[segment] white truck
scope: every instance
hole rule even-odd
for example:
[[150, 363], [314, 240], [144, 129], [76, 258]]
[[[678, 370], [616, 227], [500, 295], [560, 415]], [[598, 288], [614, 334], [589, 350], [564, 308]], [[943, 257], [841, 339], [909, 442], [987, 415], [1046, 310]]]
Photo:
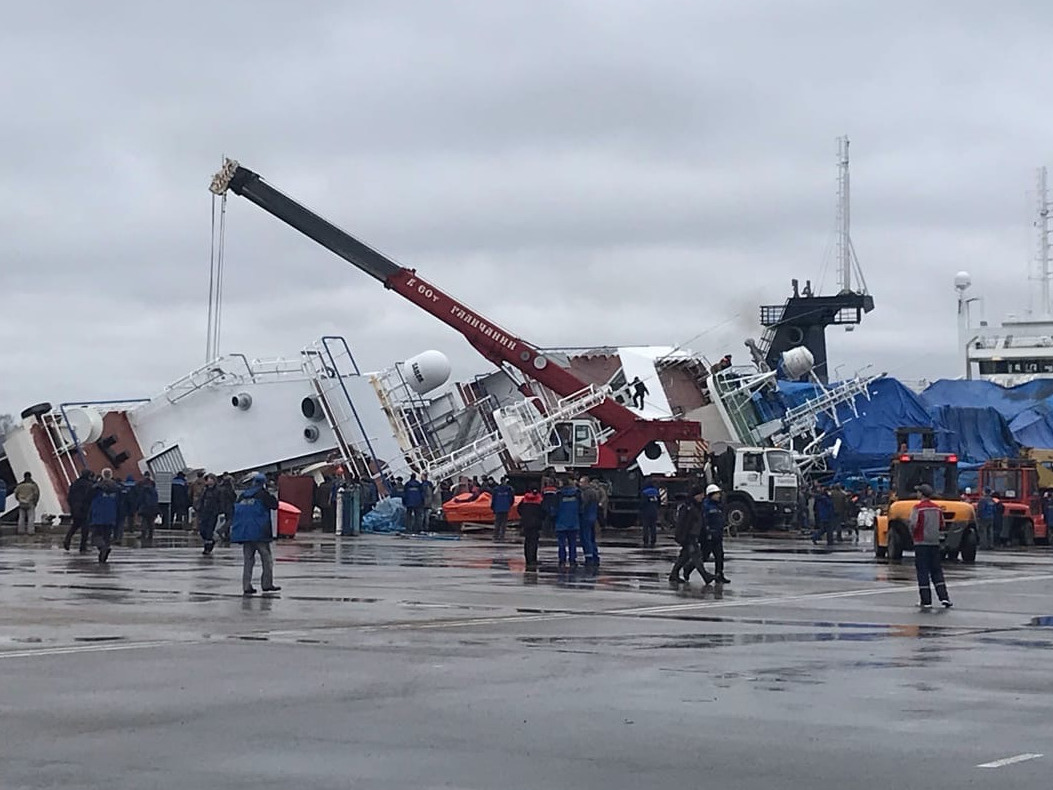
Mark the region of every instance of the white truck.
[[791, 453], [783, 449], [760, 447], [729, 447], [714, 457], [713, 472], [714, 480], [725, 492], [727, 526], [732, 533], [753, 528], [782, 528], [792, 525], [797, 512], [799, 487], [798, 471]]

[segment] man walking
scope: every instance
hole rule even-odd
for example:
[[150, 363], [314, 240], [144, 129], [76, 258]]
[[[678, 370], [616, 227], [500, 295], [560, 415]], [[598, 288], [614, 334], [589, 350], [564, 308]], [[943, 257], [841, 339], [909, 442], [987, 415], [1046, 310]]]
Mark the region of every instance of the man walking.
[[15, 487], [14, 494], [18, 507], [18, 513], [17, 534], [35, 534], [36, 508], [40, 498], [40, 491], [38, 485], [34, 482], [30, 472], [25, 472], [23, 481]]
[[561, 568], [566, 566], [568, 559], [571, 567], [577, 567], [577, 540], [580, 530], [582, 503], [582, 494], [578, 487], [568, 480], [564, 482], [557, 495], [557, 508], [555, 516], [555, 530], [557, 535], [559, 564]]
[[98, 563], [106, 563], [111, 550], [111, 543], [119, 516], [119, 502], [121, 491], [120, 484], [114, 480], [112, 470], [108, 468], [102, 470], [100, 479], [94, 485], [90, 509], [90, 519], [94, 544], [98, 550]]
[[508, 483], [508, 478], [504, 477], [501, 483], [493, 488], [491, 492], [491, 506], [494, 516], [494, 529], [493, 538], [496, 543], [504, 541], [510, 512], [514, 502], [515, 494], [513, 489]]
[[258, 591], [251, 585], [256, 553], [260, 556], [262, 571], [261, 585], [264, 592], [278, 592], [281, 588], [273, 584], [273, 557], [271, 549], [272, 534], [271, 512], [278, 507], [277, 499], [266, 489], [266, 475], [257, 472], [253, 477], [249, 488], [242, 492], [236, 503], [231, 531], [231, 542], [243, 544], [243, 596], [252, 596]]
[[538, 547], [543, 517], [542, 502], [542, 496], [535, 487], [525, 495], [519, 505], [520, 529], [524, 538], [524, 547], [525, 567], [527, 571], [536, 571], [538, 567]]
[[[703, 577], [704, 584], [708, 585], [714, 581], [714, 577], [705, 570], [699, 541], [703, 525], [702, 506], [704, 491], [699, 487], [693, 487], [689, 493], [688, 499], [678, 506], [675, 516], [675, 539], [681, 548], [669, 577], [671, 583], [689, 583], [692, 571], [697, 569]], [[678, 574], [683, 571], [683, 580]]]
[[217, 523], [221, 510], [221, 492], [217, 484], [216, 476], [210, 473], [204, 477], [204, 486], [193, 506], [197, 515], [200, 535], [203, 542], [203, 555], [211, 555], [215, 545], [215, 532]]
[[85, 469], [71, 485], [67, 495], [67, 503], [70, 509], [71, 525], [67, 531], [63, 541], [64, 550], [70, 551], [73, 537], [79, 530], [80, 534], [79, 553], [86, 553], [88, 543], [90, 510], [93, 496], [94, 474], [90, 469]]
[[724, 575], [725, 559], [723, 543], [725, 520], [725, 515], [722, 500], [722, 492], [719, 486], [712, 484], [706, 488], [706, 497], [703, 503], [703, 538], [705, 542], [702, 553], [703, 562], [712, 554], [715, 564], [714, 571], [716, 580], [723, 584], [729, 584], [730, 580]]
[[922, 499], [913, 508], [910, 519], [914, 545], [916, 574], [918, 580], [921, 608], [930, 609], [932, 605], [931, 584], [944, 607], [950, 608], [952, 604], [949, 598], [941, 565], [941, 550], [940, 541], [944, 520], [942, 509], [931, 500], [934, 488], [924, 483], [917, 490]]

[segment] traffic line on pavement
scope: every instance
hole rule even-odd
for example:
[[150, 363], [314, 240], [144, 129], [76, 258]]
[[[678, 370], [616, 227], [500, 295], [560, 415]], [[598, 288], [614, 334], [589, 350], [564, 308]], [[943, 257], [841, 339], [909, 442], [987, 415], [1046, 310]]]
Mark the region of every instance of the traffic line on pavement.
[[123, 651], [150, 648], [173, 644], [171, 641], [154, 641], [150, 642], [136, 642], [124, 644], [109, 644], [87, 645], [31, 649], [11, 651], [0, 651], [0, 660], [6, 659], [90, 653]]
[[[823, 600], [909, 592], [917, 594], [917, 586], [904, 584], [900, 585], [877, 588], [872, 587], [822, 593], [807, 593], [796, 595], [711, 600], [692, 603], [622, 609], [604, 612], [604, 614], [623, 615], [660, 614], [714, 608], [791, 603], [800, 601]], [[1019, 583], [1046, 580], [1053, 580], [1053, 574], [978, 579], [956, 582], [951, 585], [951, 591], [958, 588], [994, 584]]]
[[[365, 626], [364, 631], [405, 630], [436, 630], [500, 624], [542, 622], [568, 618], [606, 616], [636, 616], [652, 614], [665, 614], [718, 608], [775, 605], [805, 601], [816, 601], [898, 593], [918, 593], [915, 585], [903, 585], [795, 595], [712, 600], [681, 604], [608, 610], [592, 610], [577, 612], [565, 612], [531, 615], [512, 614], [501, 616], [425, 622], [406, 622]], [[1053, 580], [1053, 574], [1033, 575], [966, 580], [954, 584], [952, 589], [993, 584], [1021, 583], [1033, 581]]]
[[977, 765], [976, 767], [984, 769], [1000, 768], [1044, 757], [1044, 754], [1034, 753], [1025, 753]]

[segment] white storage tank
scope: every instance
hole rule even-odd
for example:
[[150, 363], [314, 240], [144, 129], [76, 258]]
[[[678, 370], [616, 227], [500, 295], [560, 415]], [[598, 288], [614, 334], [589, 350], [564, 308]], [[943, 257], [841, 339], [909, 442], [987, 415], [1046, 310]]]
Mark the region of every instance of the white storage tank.
[[448, 358], [440, 352], [435, 350], [427, 350], [403, 362], [403, 374], [409, 387], [419, 395], [423, 395], [445, 384], [449, 379], [451, 372], [451, 367]]

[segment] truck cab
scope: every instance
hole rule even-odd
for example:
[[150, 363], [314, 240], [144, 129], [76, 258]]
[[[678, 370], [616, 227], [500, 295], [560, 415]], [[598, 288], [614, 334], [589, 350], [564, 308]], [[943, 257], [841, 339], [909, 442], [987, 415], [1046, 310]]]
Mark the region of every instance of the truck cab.
[[755, 527], [768, 528], [781, 528], [791, 526], [797, 511], [799, 483], [797, 470], [791, 453], [786, 450], [760, 447], [737, 447], [728, 449], [716, 457], [715, 467], [721, 486], [725, 491], [726, 515], [729, 530], [733, 532], [742, 531]]

